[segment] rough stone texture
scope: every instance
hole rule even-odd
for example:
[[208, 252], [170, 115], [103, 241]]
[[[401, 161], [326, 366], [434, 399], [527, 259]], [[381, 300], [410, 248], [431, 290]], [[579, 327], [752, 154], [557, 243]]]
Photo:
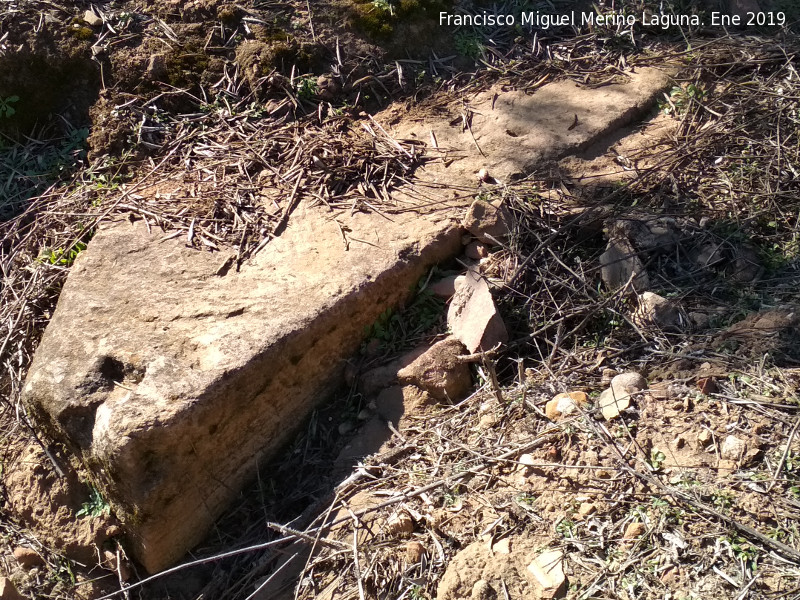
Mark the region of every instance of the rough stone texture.
[[529, 564], [528, 569], [536, 583], [537, 587], [537, 597], [544, 599], [555, 598], [563, 596], [566, 590], [566, 580], [563, 569], [564, 553], [560, 550], [550, 550], [539, 555]]
[[646, 291], [650, 284], [648, 275], [641, 260], [628, 240], [623, 238], [616, 238], [609, 241], [606, 250], [600, 257], [602, 279], [607, 288], [611, 290], [616, 290], [626, 285], [630, 281], [634, 290], [640, 293]]
[[688, 322], [683, 316], [681, 309], [676, 303], [657, 294], [650, 292], [645, 292], [639, 295], [638, 300], [639, 305], [634, 315], [634, 319], [637, 324], [643, 327], [654, 327], [666, 330], [679, 330], [684, 329]]
[[450, 275], [430, 285], [429, 289], [435, 295], [446, 300], [453, 296], [458, 289], [463, 283], [465, 279], [465, 275]]
[[464, 106], [461, 99], [453, 103], [447, 116], [409, 115], [405, 107], [395, 108], [392, 134], [404, 138], [414, 138], [427, 142], [435, 135], [439, 149], [447, 153], [451, 164], [445, 168], [434, 162], [424, 168], [424, 179], [445, 184], [477, 184], [479, 170], [485, 169], [496, 182], [504, 183], [529, 174], [546, 160], [559, 158], [602, 143], [609, 133], [645, 115], [659, 96], [671, 84], [668, 75], [655, 68], [637, 68], [636, 72], [627, 73], [629, 79], [595, 89], [567, 81], [552, 82], [530, 94], [497, 86], [469, 98], [469, 107], [473, 110], [470, 130], [464, 130], [461, 123]]
[[583, 391], [572, 391], [574, 392], [562, 393], [555, 396], [552, 400], [548, 401], [545, 407], [545, 413], [548, 419], [555, 421], [560, 417], [578, 413], [580, 409], [588, 404], [588, 397]]
[[14, 557], [20, 566], [24, 569], [30, 569], [34, 567], [43, 565], [44, 561], [40, 555], [34, 550], [30, 548], [20, 546], [14, 549], [13, 554]]
[[464, 347], [460, 341], [451, 337], [438, 342], [409, 365], [398, 372], [398, 381], [404, 384], [416, 386], [438, 400], [446, 400], [455, 401], [460, 399], [467, 393], [471, 386], [471, 375], [468, 365], [464, 362], [459, 360], [459, 356], [464, 354]]
[[12, 582], [6, 577], [0, 577], [0, 600], [24, 600], [24, 598], [18, 591]]
[[[464, 228], [477, 238], [478, 242], [470, 242], [465, 249], [467, 256], [476, 260], [486, 255], [477, 255], [478, 244], [482, 243], [494, 247], [498, 242], [502, 243], [511, 231], [512, 218], [507, 208], [501, 205], [497, 206], [478, 198], [470, 206], [462, 223]], [[474, 247], [477, 258], [470, 256], [470, 246]]]
[[382, 420], [392, 423], [399, 431], [404, 428], [403, 416], [411, 413], [418, 407], [430, 402], [430, 395], [415, 386], [391, 386], [381, 391], [375, 401], [376, 411]]
[[23, 399], [56, 434], [76, 448], [96, 475], [126, 525], [136, 557], [150, 573], [166, 568], [202, 539], [211, 524], [254, 472], [256, 462], [286, 442], [343, 371], [344, 359], [356, 351], [364, 331], [387, 308], [403, 300], [428, 267], [461, 251], [460, 230], [448, 221], [406, 213], [389, 222], [375, 215], [356, 215], [346, 223], [355, 237], [370, 243], [352, 243], [346, 252], [338, 225], [314, 209], [298, 208], [287, 230], [238, 272], [216, 275], [224, 257], [187, 249], [179, 239], [164, 240], [161, 232], [148, 233], [143, 223], [119, 222], [103, 226], [73, 268], [29, 372]]
[[496, 308], [486, 281], [475, 270], [470, 269], [465, 276], [464, 283], [458, 289], [452, 300], [448, 310], [447, 321], [455, 337], [464, 344], [471, 353], [479, 349], [490, 350], [498, 344], [508, 340], [508, 334], [504, 323]]

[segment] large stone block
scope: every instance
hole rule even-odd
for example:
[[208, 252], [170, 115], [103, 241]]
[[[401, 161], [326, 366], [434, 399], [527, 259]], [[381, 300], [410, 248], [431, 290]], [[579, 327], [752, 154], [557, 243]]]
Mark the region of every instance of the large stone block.
[[408, 213], [395, 216], [391, 222], [377, 215], [344, 216], [352, 238], [346, 251], [339, 225], [326, 214], [297, 210], [288, 229], [238, 272], [217, 275], [223, 256], [190, 250], [178, 239], [164, 240], [162, 231], [149, 232], [143, 223], [106, 222], [73, 267], [29, 372], [23, 399], [53, 431], [79, 451], [127, 526], [136, 557], [151, 574], [170, 565], [202, 539], [213, 522], [255, 472], [256, 462], [282, 445], [338, 381], [346, 358], [357, 350], [365, 329], [387, 308], [404, 300], [420, 277], [433, 264], [456, 254], [461, 249], [459, 228], [446, 219]]

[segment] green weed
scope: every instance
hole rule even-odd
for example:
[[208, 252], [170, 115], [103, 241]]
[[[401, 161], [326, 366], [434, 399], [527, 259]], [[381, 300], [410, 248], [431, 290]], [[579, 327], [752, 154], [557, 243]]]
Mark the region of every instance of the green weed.
[[96, 517], [110, 514], [110, 506], [106, 500], [104, 499], [99, 490], [93, 486], [90, 486], [90, 497], [89, 501], [83, 504], [81, 508], [76, 514], [79, 517]]
[[4, 98], [0, 98], [0, 117], [9, 118], [13, 116], [16, 113], [16, 109], [11, 105], [19, 101], [19, 96], [14, 95]]

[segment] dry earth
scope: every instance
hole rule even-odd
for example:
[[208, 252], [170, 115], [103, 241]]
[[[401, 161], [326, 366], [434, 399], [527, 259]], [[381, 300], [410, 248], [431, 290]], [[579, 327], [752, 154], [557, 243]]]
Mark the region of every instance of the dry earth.
[[[427, 2], [416, 19], [375, 20], [360, 4], [228, 4], [213, 2], [108, 3], [95, 8], [49, 3], [9, 3], [0, 33], [3, 55], [23, 44], [22, 60], [0, 63], [0, 100], [23, 95], [17, 122], [24, 128], [46, 112], [59, 110], [74, 132], [90, 124], [88, 163], [79, 158], [74, 181], [54, 191], [40, 188], [32, 210], [4, 225], [3, 344], [3, 483], [4, 579], [30, 598], [95, 598], [111, 592], [144, 598], [520, 598], [565, 595], [571, 598], [795, 598], [799, 596], [797, 417], [796, 219], [798, 190], [796, 42], [788, 31], [719, 39], [718, 32], [696, 31], [695, 52], [688, 52], [682, 34], [651, 39], [644, 54], [619, 31], [560, 32], [537, 48], [500, 39], [496, 48], [482, 34], [445, 40], [425, 29]], [[18, 399], [22, 381], [69, 266], [100, 220], [112, 212], [182, 236], [200, 253], [216, 244], [246, 259], [291, 219], [292, 168], [301, 163], [313, 174], [306, 185], [336, 211], [385, 209], [383, 192], [369, 188], [392, 174], [390, 190], [411, 178], [371, 136], [351, 132], [396, 98], [385, 118], [408, 111], [397, 138], [462, 104], [448, 133], [475, 138], [477, 152], [490, 151], [493, 138], [520, 137], [513, 124], [494, 125], [481, 139], [479, 103], [496, 84], [521, 97], [551, 78], [563, 86], [608, 86], [625, 70], [655, 63], [682, 69], [659, 114], [613, 138], [592, 139], [563, 161], [526, 155], [516, 164], [473, 161], [451, 182], [463, 195], [501, 201], [513, 218], [510, 238], [465, 248], [467, 255], [425, 278], [421, 286], [471, 265], [487, 280], [511, 338], [501, 351], [471, 357], [473, 392], [462, 399], [435, 399], [428, 390], [366, 388], [360, 375], [419, 344], [445, 337], [445, 311], [423, 291], [402, 310], [379, 317], [334, 402], [319, 409], [284, 454], [271, 460], [192, 555], [210, 559], [122, 592], [145, 574], [126, 555], [124, 532], [71, 450], [48, 439], [28, 418]], [[444, 58], [455, 43], [481, 43], [485, 71], [472, 75], [470, 57]], [[606, 400], [614, 374], [641, 373], [646, 384]], [[460, 144], [424, 129], [416, 138], [431, 146]], [[397, 40], [419, 39], [418, 55], [403, 57]], [[14, 213], [29, 202], [21, 186], [8, 196]], [[565, 137], [587, 123], [577, 103]], [[253, 194], [254, 182], [273, 184], [274, 193]], [[419, 374], [403, 372], [400, 382], [421, 384]], [[45, 80], [55, 92], [42, 97], [36, 80]], [[369, 172], [374, 163], [386, 166], [383, 176]], [[185, 177], [186, 167], [209, 177]], [[602, 263], [611, 250], [619, 260]]]

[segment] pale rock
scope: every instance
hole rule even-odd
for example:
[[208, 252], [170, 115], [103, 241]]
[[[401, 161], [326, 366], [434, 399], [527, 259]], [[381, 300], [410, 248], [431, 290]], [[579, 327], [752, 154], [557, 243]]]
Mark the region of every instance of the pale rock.
[[499, 242], [503, 242], [510, 232], [512, 220], [510, 212], [503, 206], [495, 206], [481, 199], [476, 199], [469, 208], [462, 224], [464, 228], [482, 243], [495, 246]]
[[527, 569], [537, 587], [540, 598], [545, 599], [557, 598], [563, 596], [566, 590], [566, 581], [563, 569], [563, 564], [564, 556], [562, 550], [551, 550], [538, 555], [529, 565]]
[[404, 510], [400, 510], [389, 517], [386, 523], [386, 529], [388, 534], [395, 536], [403, 536], [410, 535], [413, 531], [415, 526], [412, 517]]
[[747, 442], [733, 435], [728, 435], [722, 443], [720, 450], [720, 454], [723, 459], [734, 461], [740, 461], [748, 450]]
[[579, 412], [580, 408], [588, 404], [588, 397], [583, 391], [573, 391], [575, 392], [561, 393], [555, 396], [552, 400], [548, 401], [545, 407], [545, 413], [548, 419], [554, 421], [563, 416], [568, 416]]
[[617, 290], [628, 284], [632, 277], [632, 287], [635, 292], [641, 293], [647, 290], [650, 285], [649, 277], [640, 258], [630, 243], [624, 238], [610, 239], [604, 253], [600, 256], [601, 272], [601, 277], [608, 290]]
[[508, 555], [511, 554], [511, 543], [510, 538], [506, 537], [499, 540], [492, 545], [491, 549], [493, 553]]
[[396, 374], [399, 382], [405, 385], [414, 385], [427, 392], [435, 399], [454, 401], [461, 399], [469, 390], [472, 384], [470, 371], [467, 363], [458, 359], [464, 352], [464, 348], [461, 342], [453, 337], [449, 337], [436, 343], [410, 364], [402, 369]]
[[601, 375], [601, 384], [605, 386], [610, 386], [612, 380], [615, 376], [619, 374], [615, 369], [611, 368], [604, 368]]
[[711, 441], [713, 437], [712, 433], [707, 429], [703, 429], [697, 436], [697, 440], [700, 448], [704, 450]]
[[369, 397], [392, 385], [397, 382], [398, 372], [410, 365], [429, 349], [429, 346], [420, 346], [408, 352], [399, 358], [386, 365], [376, 367], [365, 372], [358, 378], [358, 387], [360, 392], [364, 395]]
[[92, 27], [100, 27], [103, 23], [103, 19], [97, 15], [91, 10], [86, 10], [84, 14], [83, 19], [85, 23]]
[[11, 580], [4, 576], [0, 578], [0, 600], [26, 600], [18, 591]]
[[24, 569], [29, 569], [43, 565], [46, 563], [37, 552], [30, 548], [21, 546], [14, 549], [13, 553], [14, 557], [20, 566]]
[[647, 389], [647, 382], [643, 376], [636, 372], [624, 372], [613, 377], [610, 384], [611, 388], [618, 392], [631, 394]]
[[445, 300], [451, 298], [456, 293], [460, 286], [464, 283], [465, 277], [464, 275], [450, 275], [439, 280], [430, 285], [429, 288], [434, 295]]
[[585, 518], [591, 515], [596, 512], [597, 508], [596, 504], [589, 502], [584, 502], [579, 505], [577, 513], [580, 518]]
[[719, 459], [717, 467], [718, 475], [720, 476], [727, 475], [731, 474], [737, 470], [738, 466], [736, 461], [727, 459]]
[[487, 283], [475, 269], [469, 269], [465, 277], [464, 284], [460, 287], [454, 296], [448, 309], [447, 322], [454, 336], [462, 342], [471, 353], [480, 350], [489, 350], [508, 340], [508, 333], [504, 323], [496, 308]]
[[686, 324], [679, 307], [673, 302], [657, 294], [650, 292], [644, 292], [638, 296], [638, 307], [634, 314], [634, 322], [641, 327], [654, 327], [666, 330], [682, 330]]

